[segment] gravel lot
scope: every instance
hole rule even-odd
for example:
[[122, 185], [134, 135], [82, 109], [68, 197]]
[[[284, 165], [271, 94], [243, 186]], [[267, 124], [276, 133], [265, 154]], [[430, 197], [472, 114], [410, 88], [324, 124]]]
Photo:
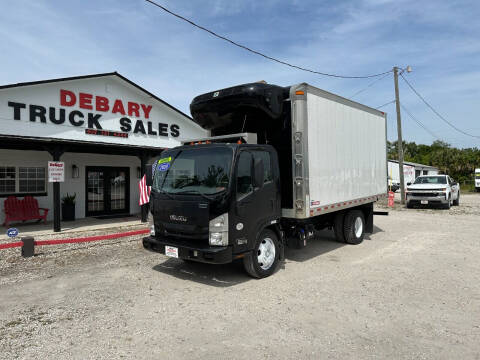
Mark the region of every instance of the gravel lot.
[[288, 250], [286, 260], [275, 275], [261, 281], [245, 276], [241, 263], [219, 266], [187, 263], [144, 251], [138, 238], [133, 238], [78, 245], [41, 247], [36, 258], [24, 259], [18, 256], [19, 249], [0, 250], [0, 358], [53, 359], [65, 358], [84, 359], [134, 358], [147, 359], [264, 359], [268, 358], [397, 359], [480, 359], [480, 194], [463, 194], [461, 206], [449, 210], [403, 209], [398, 206], [387, 216], [377, 216], [375, 232], [359, 246], [347, 246], [334, 242], [329, 232], [323, 232], [303, 250]]

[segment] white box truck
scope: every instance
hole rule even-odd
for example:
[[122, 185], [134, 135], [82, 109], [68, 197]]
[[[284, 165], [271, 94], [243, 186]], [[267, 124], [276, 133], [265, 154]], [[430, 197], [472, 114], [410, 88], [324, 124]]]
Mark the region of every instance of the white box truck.
[[[389, 160], [387, 165], [388, 167], [389, 190], [396, 192], [400, 187], [399, 163], [395, 161], [391, 161]], [[409, 183], [413, 183], [415, 180], [415, 166], [407, 165], [403, 164], [404, 172], [404, 180], [405, 184]]]
[[387, 194], [386, 117], [384, 113], [304, 83], [288, 87], [283, 87], [261, 83], [251, 83], [212, 92], [196, 97], [190, 105], [193, 121], [211, 131], [211, 137], [186, 141], [185, 145], [164, 151], [158, 160], [152, 183], [151, 202], [151, 235], [142, 240], [146, 249], [186, 260], [213, 263], [227, 263], [237, 259], [243, 259], [246, 271], [252, 276], [261, 278], [273, 273], [287, 246], [303, 249], [314, 236], [315, 230], [333, 228], [337, 240], [351, 244], [361, 244], [365, 233], [373, 231], [373, 203]]

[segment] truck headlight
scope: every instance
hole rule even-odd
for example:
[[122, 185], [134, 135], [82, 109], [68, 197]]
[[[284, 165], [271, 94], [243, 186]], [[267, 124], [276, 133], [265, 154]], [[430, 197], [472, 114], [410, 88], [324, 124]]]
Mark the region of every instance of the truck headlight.
[[209, 244], [213, 246], [228, 246], [228, 212], [213, 219], [209, 223]]
[[150, 230], [150, 234], [151, 236], [155, 236], [155, 228], [153, 220], [153, 216], [152, 215], [149, 211], [147, 219], [149, 228]]

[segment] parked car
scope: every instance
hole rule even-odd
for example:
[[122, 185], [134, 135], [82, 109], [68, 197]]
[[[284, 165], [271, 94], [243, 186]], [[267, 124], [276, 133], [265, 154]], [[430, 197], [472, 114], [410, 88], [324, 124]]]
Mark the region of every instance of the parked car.
[[448, 175], [432, 175], [428, 176], [418, 176], [413, 183], [407, 183], [406, 198], [407, 207], [410, 208], [416, 205], [439, 205], [447, 209], [449, 209], [451, 205], [459, 205], [460, 197], [460, 185]]
[[400, 184], [398, 183], [392, 183], [390, 187], [392, 192], [397, 192], [395, 191], [399, 190], [400, 186]]

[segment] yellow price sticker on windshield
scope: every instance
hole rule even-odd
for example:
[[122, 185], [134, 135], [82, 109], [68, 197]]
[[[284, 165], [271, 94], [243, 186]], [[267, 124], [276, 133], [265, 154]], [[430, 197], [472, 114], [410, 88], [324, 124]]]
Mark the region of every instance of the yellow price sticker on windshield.
[[158, 160], [158, 164], [166, 163], [171, 161], [171, 157], [166, 157], [168, 158], [163, 158]]

